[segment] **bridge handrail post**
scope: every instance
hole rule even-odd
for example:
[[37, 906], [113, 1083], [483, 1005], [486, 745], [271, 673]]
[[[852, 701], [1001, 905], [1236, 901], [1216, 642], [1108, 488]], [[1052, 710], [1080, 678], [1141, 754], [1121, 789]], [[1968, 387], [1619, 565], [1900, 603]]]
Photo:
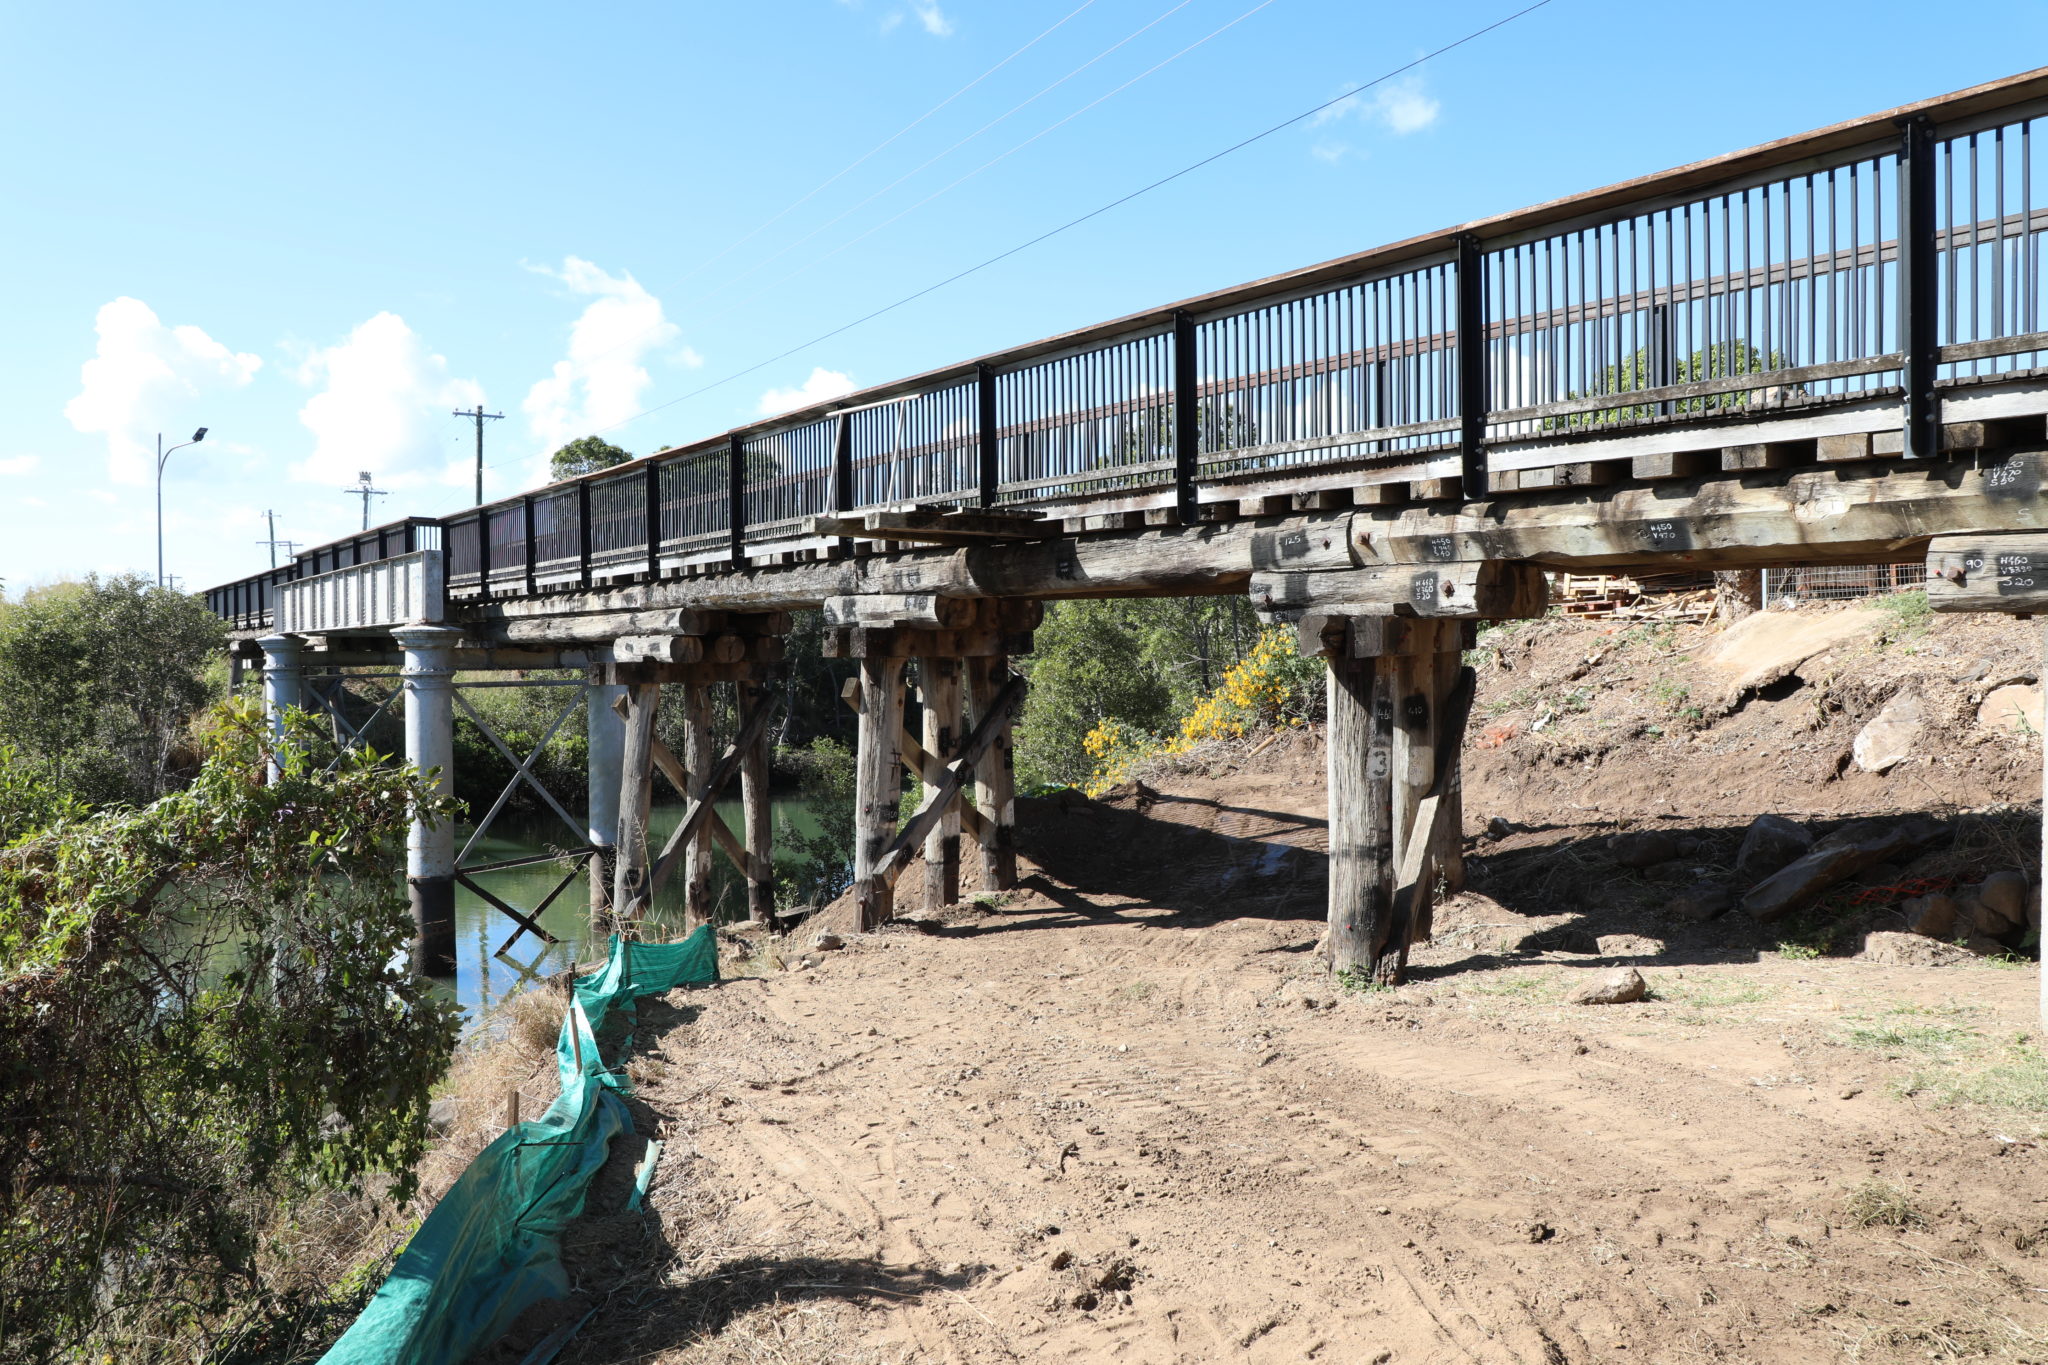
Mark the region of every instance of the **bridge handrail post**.
[[661, 523], [659, 463], [651, 460], [644, 469], [644, 510], [646, 550], [646, 573], [649, 580], [658, 580], [660, 576], [660, 559]]
[[533, 495], [527, 494], [522, 497], [522, 511], [525, 548], [524, 561], [525, 592], [529, 595], [537, 593], [537, 557], [535, 500]]
[[735, 432], [729, 439], [728, 460], [729, 554], [732, 567], [736, 570], [744, 568], [746, 563], [745, 539], [748, 486], [745, 437]]
[[476, 512], [477, 526], [477, 554], [479, 595], [487, 599], [491, 593], [490, 522], [488, 505], [479, 505]]
[[1457, 385], [1462, 491], [1468, 501], [1484, 500], [1489, 493], [1485, 439], [1488, 411], [1484, 262], [1478, 239], [1470, 233], [1458, 236], [1455, 267], [1456, 287], [1455, 344], [1457, 351]]
[[1173, 437], [1176, 520], [1183, 525], [1193, 525], [1200, 517], [1197, 484], [1200, 430], [1198, 389], [1197, 325], [1192, 315], [1184, 309], [1174, 312], [1172, 338], [1173, 402]]
[[993, 367], [985, 362], [976, 366], [979, 503], [984, 508], [992, 508], [997, 504], [1000, 479], [1000, 440], [997, 384]]
[[1936, 145], [1932, 120], [1924, 113], [1900, 119], [1897, 181], [1899, 232], [1899, 330], [1903, 352], [1902, 455], [1908, 459], [1934, 458], [1940, 445], [1939, 399], [1935, 388], [1939, 363]]

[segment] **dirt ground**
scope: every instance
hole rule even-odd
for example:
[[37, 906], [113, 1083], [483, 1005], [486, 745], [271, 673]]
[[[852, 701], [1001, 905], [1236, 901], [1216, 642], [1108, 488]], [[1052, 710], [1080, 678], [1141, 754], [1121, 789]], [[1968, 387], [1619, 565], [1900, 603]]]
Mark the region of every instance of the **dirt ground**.
[[[1470, 889], [1446, 902], [1403, 987], [1350, 991], [1327, 978], [1313, 954], [1323, 918], [1323, 756], [1314, 730], [1200, 756], [1095, 803], [1072, 794], [1022, 803], [1025, 886], [814, 953], [806, 936], [729, 935], [726, 983], [643, 1005], [632, 1065], [636, 1124], [666, 1144], [644, 1215], [621, 1210], [643, 1139], [623, 1140], [566, 1247], [576, 1294], [525, 1319], [489, 1358], [515, 1360], [552, 1326], [597, 1309], [560, 1357], [569, 1362], [1331, 1361], [1335, 1362], [2048, 1361], [2048, 1073], [2038, 1048], [2035, 965], [1943, 949], [1910, 968], [1861, 957], [1862, 934], [1889, 927], [1899, 883], [2033, 866], [2040, 739], [1977, 724], [1973, 697], [2038, 667], [2035, 629], [2003, 621], [1893, 621], [1747, 695], [1717, 693], [1709, 633], [1547, 621], [1486, 637], [1465, 798]], [[1746, 821], [1764, 810], [1806, 819], [1818, 831], [1853, 814], [1931, 812], [1946, 830], [1911, 866], [1873, 869], [1817, 918], [1775, 927], [1673, 914], [1675, 884], [1725, 872]], [[1902, 689], [1922, 694], [1931, 719], [1916, 755], [1878, 776], [1846, 760], [1857, 728]], [[1617, 866], [1608, 836], [1650, 826], [1691, 840], [1676, 869]], [[1643, 972], [1650, 998], [1612, 1007], [1567, 1004], [1572, 989], [1623, 964]]]

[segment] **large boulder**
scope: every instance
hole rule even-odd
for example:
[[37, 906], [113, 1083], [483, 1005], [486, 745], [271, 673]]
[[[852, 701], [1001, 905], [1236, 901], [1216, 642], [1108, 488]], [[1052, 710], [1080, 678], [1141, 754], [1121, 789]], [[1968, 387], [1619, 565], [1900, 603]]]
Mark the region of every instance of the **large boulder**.
[[1899, 907], [1905, 918], [1908, 932], [1924, 937], [1945, 941], [1953, 935], [1958, 916], [1959, 907], [1953, 898], [1941, 893], [1905, 900]]
[[1817, 841], [1808, 852], [1751, 888], [1740, 901], [1743, 911], [1759, 922], [1774, 922], [1809, 906], [1828, 887], [1873, 864], [1893, 860], [1913, 847], [1916, 833], [1911, 826], [1859, 820]]
[[1852, 744], [1852, 757], [1858, 768], [1870, 773], [1883, 773], [1913, 754], [1924, 729], [1926, 711], [1918, 693], [1906, 693], [1894, 697], [1860, 730]]
[[1805, 827], [1785, 817], [1773, 814], [1757, 816], [1745, 833], [1736, 856], [1736, 871], [1743, 880], [1752, 883], [1777, 872], [1808, 851], [1814, 843], [1814, 837]]
[[1588, 1005], [1627, 1003], [1642, 1000], [1647, 993], [1647, 982], [1634, 968], [1624, 968], [1608, 974], [1600, 981], [1582, 988], [1571, 996], [1573, 1003]]
[[1978, 907], [1977, 925], [1980, 930], [1990, 936], [1998, 937], [2023, 928], [2028, 924], [2031, 883], [2024, 873], [2008, 870], [1992, 874], [1976, 888]]
[[1694, 922], [1704, 922], [1718, 917], [1734, 905], [1734, 896], [1728, 888], [1717, 883], [1701, 882], [1688, 887], [1673, 896], [1666, 906], [1666, 911], [1676, 919]]

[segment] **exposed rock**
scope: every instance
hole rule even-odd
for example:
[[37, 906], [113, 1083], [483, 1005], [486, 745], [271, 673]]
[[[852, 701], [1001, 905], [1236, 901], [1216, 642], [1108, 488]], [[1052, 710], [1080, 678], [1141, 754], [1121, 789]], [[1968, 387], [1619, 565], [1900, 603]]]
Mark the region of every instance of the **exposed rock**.
[[1623, 968], [1608, 974], [1599, 982], [1582, 988], [1572, 996], [1572, 1003], [1589, 1005], [1626, 1003], [1641, 1000], [1647, 994], [1647, 984], [1639, 972], [1632, 968]]
[[1811, 850], [1774, 874], [1753, 886], [1740, 902], [1743, 910], [1758, 922], [1772, 922], [1806, 907], [1826, 888], [1875, 863], [1891, 859], [1914, 846], [1911, 832], [1905, 825], [1887, 825], [1874, 821], [1856, 821], [1816, 842]]
[[1626, 867], [1644, 869], [1673, 860], [1681, 855], [1678, 838], [1673, 834], [1658, 830], [1646, 830], [1620, 834], [1612, 839], [1610, 849], [1616, 861]]
[[1852, 757], [1857, 766], [1866, 772], [1883, 773], [1912, 754], [1924, 728], [1924, 706], [1918, 693], [1906, 693], [1894, 697], [1858, 733], [1852, 745]]
[[1836, 612], [1757, 612], [1734, 624], [1697, 659], [1706, 687], [1694, 687], [1694, 696], [1704, 696], [1715, 684], [1731, 702], [1749, 691], [1764, 688], [1797, 671], [1805, 661], [1833, 647], [1876, 635], [1885, 622], [1885, 613], [1876, 609], [1853, 609]]
[[814, 936], [811, 947], [818, 950], [825, 951], [842, 949], [845, 945], [844, 937], [836, 932], [824, 931]]
[[1754, 819], [1745, 833], [1737, 854], [1736, 870], [1745, 881], [1754, 882], [1775, 873], [1809, 850], [1815, 838], [1805, 827], [1787, 818], [1773, 814], [1764, 814]]
[[1978, 898], [1982, 906], [2007, 921], [2012, 928], [2018, 928], [2027, 922], [2031, 886], [2030, 879], [2022, 872], [2008, 870], [1992, 874], [1977, 888]]
[[1734, 905], [1734, 896], [1728, 888], [1716, 883], [1703, 882], [1694, 884], [1676, 895], [1667, 904], [1666, 911], [1676, 918], [1693, 922], [1706, 922], [1724, 913]]
[[1517, 826], [1503, 817], [1496, 816], [1489, 819], [1487, 823], [1485, 833], [1486, 837], [1496, 841], [1507, 837], [1517, 831]]
[[430, 1101], [427, 1121], [429, 1132], [435, 1137], [446, 1137], [452, 1130], [460, 1115], [461, 1103], [459, 1097], [447, 1096]]
[[1999, 957], [2007, 955], [2010, 951], [2009, 947], [1995, 939], [1979, 934], [1972, 934], [1965, 939], [1964, 946], [1966, 951], [1978, 957]]
[[2044, 722], [2044, 689], [2038, 685], [2009, 684], [1995, 689], [1987, 694], [1978, 709], [1976, 719], [1980, 726], [2018, 733], [2042, 734], [2048, 727]]
[[1908, 932], [1927, 938], [1946, 940], [1952, 935], [1958, 914], [1957, 901], [1946, 895], [1934, 894], [1905, 901], [1898, 907], [1905, 916]]
[[1874, 931], [1866, 935], [1861, 956], [1867, 961], [1884, 965], [1915, 967], [1942, 967], [1970, 960], [1970, 953], [1949, 943], [1933, 940], [1908, 933]]

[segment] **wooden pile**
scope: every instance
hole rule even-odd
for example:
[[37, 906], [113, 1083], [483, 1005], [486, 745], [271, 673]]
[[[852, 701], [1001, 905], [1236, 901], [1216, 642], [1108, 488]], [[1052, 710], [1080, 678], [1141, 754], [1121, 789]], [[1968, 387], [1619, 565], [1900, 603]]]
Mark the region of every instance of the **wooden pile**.
[[1702, 620], [1711, 615], [1714, 606], [1711, 574], [1701, 572], [1628, 575], [1558, 573], [1552, 577], [1552, 600], [1569, 616], [1661, 621]]

